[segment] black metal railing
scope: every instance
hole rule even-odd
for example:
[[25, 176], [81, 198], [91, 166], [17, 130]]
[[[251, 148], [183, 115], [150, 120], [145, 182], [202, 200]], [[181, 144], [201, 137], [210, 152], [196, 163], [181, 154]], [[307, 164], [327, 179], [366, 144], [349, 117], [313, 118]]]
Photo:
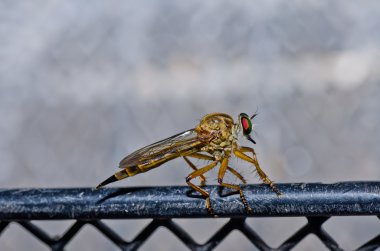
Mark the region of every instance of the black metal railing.
[[[20, 225], [48, 246], [53, 250], [62, 250], [86, 223], [96, 228], [122, 250], [136, 250], [144, 243], [158, 227], [165, 227], [176, 236], [191, 250], [212, 250], [234, 230], [238, 230], [244, 235], [260, 250], [289, 250], [299, 244], [307, 235], [312, 234], [319, 238], [329, 250], [342, 250], [339, 245], [330, 234], [325, 231], [322, 225], [332, 216], [339, 216], [380, 215], [380, 182], [345, 182], [332, 184], [309, 183], [287, 184], [278, 184], [278, 188], [285, 194], [281, 197], [277, 197], [266, 185], [250, 185], [243, 187], [248, 202], [254, 211], [251, 215], [247, 215], [238, 195], [230, 190], [215, 186], [205, 187], [211, 194], [213, 207], [217, 216], [210, 216], [205, 207], [205, 201], [188, 187], [145, 187], [123, 188], [106, 188], [98, 190], [86, 188], [50, 189], [0, 189], [0, 233], [4, 232], [9, 223], [14, 222]], [[302, 216], [307, 217], [308, 222], [286, 240], [278, 248], [270, 247], [245, 221], [247, 217], [289, 217], [291, 216]], [[231, 218], [228, 222], [218, 230], [209, 240], [202, 244], [198, 243], [182, 228], [171, 219], [176, 218], [204, 218], [206, 217], [218, 217]], [[148, 218], [153, 220], [131, 241], [127, 241], [105, 224], [101, 219], [137, 219]], [[53, 237], [30, 220], [56, 220], [58, 219], [76, 219], [75, 223], [61, 236]], [[375, 250], [380, 247], [380, 234], [363, 244], [358, 244], [357, 250]]]

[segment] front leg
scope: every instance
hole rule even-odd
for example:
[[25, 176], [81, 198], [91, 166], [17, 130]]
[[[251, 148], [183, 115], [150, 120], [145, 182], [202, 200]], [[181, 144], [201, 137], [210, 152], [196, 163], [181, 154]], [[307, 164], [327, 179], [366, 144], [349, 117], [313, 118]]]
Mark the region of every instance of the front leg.
[[[257, 157], [255, 152], [253, 148], [247, 147], [238, 147], [233, 151], [235, 155], [235, 156], [248, 162], [252, 163], [255, 167], [259, 176], [264, 183], [270, 186], [273, 191], [278, 195], [276, 196], [281, 196], [282, 194], [275, 185], [268, 177], [261, 168], [257, 160]], [[249, 152], [253, 154], [252, 158], [245, 154], [244, 152]]]

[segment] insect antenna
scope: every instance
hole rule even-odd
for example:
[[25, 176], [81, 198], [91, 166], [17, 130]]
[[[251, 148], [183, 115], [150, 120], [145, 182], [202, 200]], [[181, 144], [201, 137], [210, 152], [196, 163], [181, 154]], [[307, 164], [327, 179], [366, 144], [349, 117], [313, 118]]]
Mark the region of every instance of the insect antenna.
[[255, 112], [250, 118], [251, 120], [258, 115], [258, 106]]

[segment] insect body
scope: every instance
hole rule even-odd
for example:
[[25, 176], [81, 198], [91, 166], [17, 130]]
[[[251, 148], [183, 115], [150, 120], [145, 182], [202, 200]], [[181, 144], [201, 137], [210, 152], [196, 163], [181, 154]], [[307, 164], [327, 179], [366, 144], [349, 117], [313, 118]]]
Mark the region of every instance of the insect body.
[[[120, 162], [119, 166], [122, 170], [116, 173], [98, 185], [97, 189], [112, 182], [136, 175], [150, 170], [159, 166], [166, 162], [179, 157], [183, 157], [185, 161], [194, 171], [186, 177], [186, 181], [189, 186], [203, 195], [206, 200], [206, 207], [209, 213], [213, 214], [209, 193], [202, 188], [205, 184], [206, 180], [203, 174], [220, 165], [218, 173], [218, 183], [222, 186], [230, 188], [239, 192], [243, 204], [247, 212], [253, 211], [248, 204], [243, 192], [240, 186], [223, 182], [223, 179], [227, 171], [238, 178], [244, 184], [246, 184], [244, 177], [233, 168], [228, 165], [230, 157], [233, 155], [254, 165], [259, 176], [264, 183], [268, 184], [277, 195], [281, 195], [281, 193], [262, 170], [257, 160], [255, 152], [252, 148], [238, 145], [238, 136], [241, 134], [253, 143], [257, 143], [251, 138], [250, 134], [253, 128], [251, 121], [256, 115], [250, 117], [244, 113], [240, 114], [235, 124], [231, 116], [223, 113], [213, 113], [204, 116], [197, 127], [178, 134], [140, 149], [127, 156]], [[198, 168], [191, 162], [189, 158], [195, 158], [210, 161], [210, 163], [202, 168]], [[202, 180], [200, 186], [195, 185], [191, 180], [198, 177]]]

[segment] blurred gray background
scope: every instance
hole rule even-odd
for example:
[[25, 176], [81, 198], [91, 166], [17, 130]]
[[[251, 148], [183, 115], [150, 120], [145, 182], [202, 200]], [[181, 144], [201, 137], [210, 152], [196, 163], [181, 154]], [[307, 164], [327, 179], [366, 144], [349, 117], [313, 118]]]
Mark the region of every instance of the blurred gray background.
[[[380, 176], [380, 83], [380, 43], [380, 2], [374, 1], [187, 1], [3, 1], [0, 6], [0, 185], [5, 188], [26, 187], [93, 187], [116, 171], [119, 160], [136, 149], [195, 126], [204, 114], [215, 112], [225, 112], [235, 117], [241, 112], [252, 114], [258, 109], [259, 114], [256, 119], [256, 152], [263, 168], [272, 179], [278, 182], [331, 182], [355, 180], [378, 180]], [[325, 227], [345, 249], [351, 249], [378, 234], [380, 228], [375, 217], [339, 217], [326, 222]], [[191, 171], [182, 160], [175, 160], [151, 172], [114, 184], [119, 186], [185, 185], [184, 177]], [[287, 219], [249, 219], [249, 224], [273, 246], [279, 245], [307, 221], [302, 218]], [[11, 225], [0, 237], [1, 250], [48, 250], [17, 225]], [[67, 250], [118, 250], [105, 238], [88, 225], [68, 246]], [[199, 241], [206, 241], [227, 219], [175, 220]], [[185, 250], [184, 245], [165, 229], [159, 229], [141, 250]], [[142, 221], [105, 221], [130, 241], [150, 220]], [[233, 232], [216, 250], [252, 250], [251, 244], [240, 232]], [[72, 221], [36, 222], [54, 234], [62, 234]], [[295, 250], [323, 250], [324, 246], [315, 236], [309, 236]], [[250, 182], [260, 182], [249, 171], [245, 173]]]

